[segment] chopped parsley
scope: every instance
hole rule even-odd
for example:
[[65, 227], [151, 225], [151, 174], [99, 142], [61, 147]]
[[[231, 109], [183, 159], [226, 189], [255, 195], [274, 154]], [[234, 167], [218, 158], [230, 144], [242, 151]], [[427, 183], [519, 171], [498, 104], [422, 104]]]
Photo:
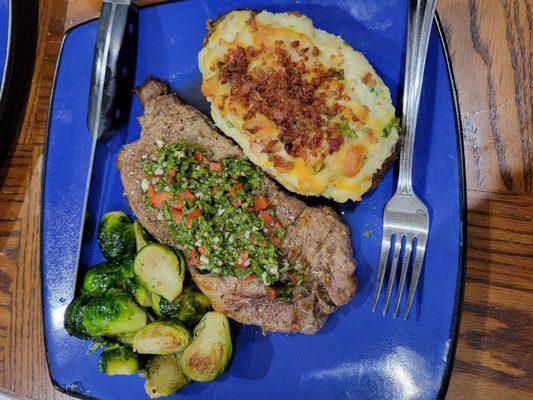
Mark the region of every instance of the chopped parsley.
[[347, 122], [349, 121], [344, 120], [342, 124], [339, 125], [339, 129], [342, 135], [346, 137], [352, 138], [357, 137], [357, 135], [354, 129], [351, 128], [349, 123]]
[[141, 161], [146, 179], [141, 185], [146, 193], [146, 202], [149, 208], [159, 213], [157, 218], [167, 221], [174, 238], [182, 247], [188, 263], [203, 271], [246, 279], [253, 275], [261, 279], [266, 286], [274, 285], [277, 299], [287, 299], [287, 293], [301, 282], [301, 276], [296, 283], [294, 278], [299, 272], [283, 255], [278, 247], [281, 240], [285, 235], [285, 231], [275, 217], [274, 211], [269, 207], [267, 199], [258, 195], [264, 174], [248, 160], [228, 158], [215, 162], [209, 161], [206, 151], [187, 143], [180, 143], [159, 147], [156, 159]]
[[397, 130], [399, 126], [400, 120], [399, 118], [395, 117], [391, 119], [391, 120], [384, 128], [382, 136], [385, 138], [387, 138], [390, 134], [390, 133], [393, 128]]

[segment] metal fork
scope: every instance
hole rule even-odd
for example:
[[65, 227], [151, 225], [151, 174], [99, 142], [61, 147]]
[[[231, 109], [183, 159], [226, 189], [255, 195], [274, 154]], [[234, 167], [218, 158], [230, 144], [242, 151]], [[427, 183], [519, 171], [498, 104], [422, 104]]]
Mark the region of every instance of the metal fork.
[[404, 88], [402, 128], [405, 134], [403, 147], [400, 156], [400, 166], [397, 190], [394, 195], [386, 204], [383, 216], [383, 232], [378, 272], [378, 278], [371, 311], [375, 311], [384, 282], [391, 247], [393, 247], [385, 301], [383, 309], [383, 316], [387, 313], [401, 253], [403, 249], [400, 278], [394, 306], [393, 317], [395, 318], [398, 312], [411, 259], [413, 265], [404, 319], [408, 318], [418, 283], [426, 249], [429, 225], [429, 216], [427, 208], [414, 192], [412, 185], [412, 168], [414, 141], [423, 75], [436, 0], [409, 0], [408, 27]]

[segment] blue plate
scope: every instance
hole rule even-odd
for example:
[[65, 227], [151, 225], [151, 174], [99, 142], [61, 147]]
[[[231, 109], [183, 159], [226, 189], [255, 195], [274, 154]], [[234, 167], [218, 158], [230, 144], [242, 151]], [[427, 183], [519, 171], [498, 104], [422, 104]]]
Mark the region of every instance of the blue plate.
[[0, 0], [0, 111], [1, 111], [5, 93], [8, 71], [10, 47], [10, 39], [12, 23], [12, 8], [10, 0]]
[[[421, 103], [415, 154], [414, 187], [430, 209], [431, 223], [425, 264], [410, 319], [405, 321], [370, 312], [379, 254], [383, 206], [394, 190], [395, 171], [389, 171], [381, 185], [358, 204], [348, 204], [342, 207], [343, 216], [350, 227], [358, 266], [357, 273], [359, 288], [353, 300], [332, 316], [324, 328], [315, 336], [276, 334], [262, 335], [257, 327], [234, 325], [236, 352], [230, 368], [218, 381], [207, 384], [195, 383], [186, 387], [178, 396], [202, 399], [432, 399], [444, 396], [450, 376], [461, 308], [464, 260], [463, 245], [465, 220], [463, 154], [453, 82], [441, 31], [437, 20], [431, 37]], [[65, 38], [56, 74], [48, 131], [43, 203], [42, 248], [42, 270], [44, 325], [51, 378], [58, 389], [80, 397], [107, 399], [139, 399], [147, 397], [143, 388], [144, 380], [137, 376], [109, 377], [97, 372], [98, 353], [88, 354], [90, 343], [68, 336], [63, 327], [63, 313], [73, 293], [76, 279], [76, 250], [90, 146], [86, 117], [93, 52], [97, 23], [91, 22], [71, 30]], [[265, 9], [276, 12], [297, 10], [311, 18], [317, 27], [340, 35], [369, 59], [390, 89], [396, 104], [405, 50], [406, 0], [284, 1], [268, 2], [251, 0], [197, 1], [191, 0], [158, 5], [140, 10], [136, 83], [140, 84], [150, 74], [169, 81], [176, 92], [189, 103], [206, 112], [209, 107], [200, 92], [201, 77], [196, 64], [207, 20], [235, 8]], [[88, 267], [103, 260], [95, 240], [95, 224], [106, 211], [119, 209], [129, 211], [115, 162], [120, 147], [139, 138], [140, 128], [135, 118], [143, 113], [137, 100], [133, 98], [128, 126], [110, 142], [98, 146], [88, 209], [89, 215], [81, 262]]]

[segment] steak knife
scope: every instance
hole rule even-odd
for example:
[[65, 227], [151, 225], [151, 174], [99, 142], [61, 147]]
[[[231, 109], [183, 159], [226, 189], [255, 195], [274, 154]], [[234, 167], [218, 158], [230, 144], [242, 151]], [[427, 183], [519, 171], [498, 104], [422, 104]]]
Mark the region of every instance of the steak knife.
[[80, 259], [86, 216], [87, 205], [90, 191], [97, 143], [107, 141], [124, 126], [128, 118], [134, 74], [137, 37], [137, 7], [131, 4], [131, 0], [103, 0], [97, 33], [93, 62], [91, 83], [87, 116], [87, 125], [92, 141], [83, 204], [77, 255], [78, 265]]

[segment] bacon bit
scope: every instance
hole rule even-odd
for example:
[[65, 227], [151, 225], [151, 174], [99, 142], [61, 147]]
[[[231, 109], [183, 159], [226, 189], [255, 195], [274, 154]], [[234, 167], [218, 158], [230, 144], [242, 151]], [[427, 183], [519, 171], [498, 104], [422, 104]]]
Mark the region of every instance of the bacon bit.
[[279, 237], [275, 236], [270, 236], [269, 239], [272, 244], [276, 247], [279, 248], [281, 245], [281, 239]]
[[261, 152], [261, 153], [272, 154], [278, 152], [282, 147], [282, 143], [277, 140], [270, 140], [265, 146]]
[[161, 209], [168, 200], [172, 199], [172, 194], [168, 192], [163, 192], [159, 193], [155, 193], [153, 196], [149, 197], [150, 204], [155, 207], [159, 209]]
[[197, 200], [196, 195], [195, 197], [189, 189], [187, 189], [184, 191], [178, 196], [180, 200], [184, 200], [191, 199], [193, 202]]
[[190, 266], [196, 266], [200, 263], [199, 262], [198, 258], [190, 258], [187, 260], [187, 264]]
[[243, 280], [243, 282], [245, 285], [249, 285], [254, 279], [255, 278], [255, 274], [252, 274], [250, 275]]
[[266, 240], [263, 239], [260, 244], [260, 247], [264, 248], [264, 246], [265, 248], [267, 244]]
[[220, 192], [220, 188], [218, 187], [213, 187], [212, 189], [212, 193], [215, 194], [219, 193]]
[[234, 187], [236, 191], [237, 190], [238, 191], [243, 189], [244, 187], [245, 186], [241, 183], [237, 183]]
[[199, 253], [205, 256], [208, 256], [209, 252], [208, 251], [204, 245], [202, 245], [198, 247], [198, 249]]
[[156, 194], [156, 191], [153, 185], [150, 185], [147, 191], [147, 195], [150, 199], [151, 198]]
[[170, 210], [172, 218], [176, 223], [181, 224], [182, 222], [183, 212], [179, 209], [175, 208], [171, 208], [171, 210]]
[[222, 163], [218, 162], [210, 162], [209, 167], [210, 172], [222, 172], [222, 167], [223, 169]]
[[293, 169], [294, 168], [294, 164], [290, 161], [286, 161], [283, 157], [277, 155], [273, 155], [269, 157], [269, 161], [273, 163], [275, 168], [289, 171]]
[[186, 217], [186, 226], [189, 230], [192, 226], [193, 220], [197, 218], [201, 215], [201, 213], [199, 209], [195, 208], [196, 209], [191, 210], [187, 216]]
[[259, 196], [254, 199], [254, 208], [256, 211], [265, 210], [267, 209], [269, 205], [268, 201], [265, 197], [261, 196]]
[[341, 136], [335, 135], [335, 136], [331, 138], [328, 140], [329, 150], [329, 154], [332, 154], [338, 150], [339, 150], [342, 145], [344, 141], [343, 137]]
[[302, 14], [297, 11], [292, 11], [288, 12], [289, 15], [296, 16], [298, 17], [302, 15]]
[[203, 154], [196, 152], [193, 155], [193, 156], [197, 162], [202, 163], [204, 158]]
[[294, 276], [290, 274], [288, 276], [292, 283], [296, 286], [298, 285], [298, 279]]
[[319, 49], [315, 46], [313, 46], [312, 55], [316, 57], [316, 55], [317, 57], [320, 53]]
[[267, 296], [270, 301], [274, 301], [275, 300], [275, 296], [276, 294], [274, 289], [270, 287], [269, 287], [267, 292]]
[[299, 47], [300, 43], [298, 40], [294, 40], [296, 41], [292, 41], [290, 44], [292, 48], [296, 48]]
[[283, 226], [280, 220], [278, 219], [277, 219], [274, 221], [273, 230], [278, 231], [283, 229]]
[[273, 217], [265, 211], [261, 210], [262, 211], [259, 211], [258, 216], [261, 220], [262, 218], [266, 227], [267, 226], [271, 225], [273, 221]]
[[192, 246], [189, 250], [189, 257], [192, 258], [196, 258], [198, 255], [196, 249], [193, 247]]
[[372, 129], [367, 129], [365, 133], [365, 135], [369, 141], [369, 142], [373, 144], [378, 143], [378, 137]]
[[369, 83], [372, 78], [372, 76], [371, 72], [368, 72], [364, 74], [362, 78], [362, 82], [365, 84]]

